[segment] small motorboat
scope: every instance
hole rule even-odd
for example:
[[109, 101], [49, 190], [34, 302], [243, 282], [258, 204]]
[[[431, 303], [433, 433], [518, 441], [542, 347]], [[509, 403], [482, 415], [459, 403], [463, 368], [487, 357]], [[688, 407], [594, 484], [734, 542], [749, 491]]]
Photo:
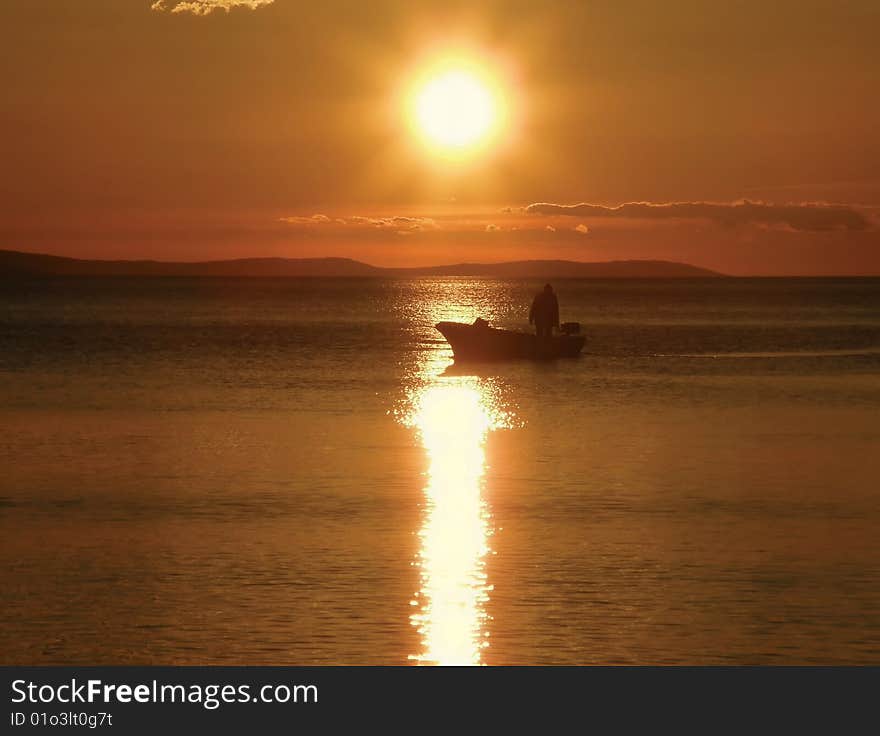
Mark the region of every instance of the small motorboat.
[[540, 360], [549, 360], [566, 357], [573, 358], [579, 355], [585, 343], [585, 336], [578, 334], [580, 326], [575, 323], [565, 323], [560, 334], [540, 338], [534, 334], [493, 328], [484, 320], [478, 318], [473, 324], [443, 321], [437, 324], [436, 328], [446, 339], [451, 347], [456, 361], [489, 361], [523, 359]]

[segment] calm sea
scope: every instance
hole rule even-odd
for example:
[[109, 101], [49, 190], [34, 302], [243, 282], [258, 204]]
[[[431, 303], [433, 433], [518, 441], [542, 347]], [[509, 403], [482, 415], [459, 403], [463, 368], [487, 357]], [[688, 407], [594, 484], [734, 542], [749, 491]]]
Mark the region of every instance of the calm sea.
[[589, 341], [579, 360], [456, 368], [434, 322], [483, 317], [500, 326], [522, 327], [537, 282], [469, 279], [385, 280], [160, 279], [52, 280], [0, 284], [0, 583], [4, 613], [0, 641], [4, 664], [631, 663], [879, 663], [880, 640], [880, 279], [633, 281], [558, 281], [563, 320], [580, 321]]

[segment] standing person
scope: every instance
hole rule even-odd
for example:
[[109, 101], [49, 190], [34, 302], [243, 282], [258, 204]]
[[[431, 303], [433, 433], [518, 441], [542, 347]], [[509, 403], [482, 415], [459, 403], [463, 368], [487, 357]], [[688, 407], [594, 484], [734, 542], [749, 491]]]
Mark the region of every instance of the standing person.
[[529, 315], [529, 323], [535, 325], [537, 337], [550, 337], [553, 333], [553, 329], [559, 327], [559, 309], [557, 297], [549, 283], [544, 286], [543, 290], [536, 295], [532, 303]]

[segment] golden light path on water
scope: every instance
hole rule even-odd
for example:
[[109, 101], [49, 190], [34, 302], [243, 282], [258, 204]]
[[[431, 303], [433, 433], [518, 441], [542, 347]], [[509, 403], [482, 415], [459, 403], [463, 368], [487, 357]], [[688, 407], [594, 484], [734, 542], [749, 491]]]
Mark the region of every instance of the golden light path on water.
[[428, 460], [424, 516], [419, 532], [420, 546], [416, 562], [419, 569], [420, 587], [411, 604], [418, 610], [410, 616], [421, 636], [421, 650], [409, 658], [420, 664], [439, 665], [480, 665], [489, 639], [487, 604], [492, 587], [486, 576], [486, 558], [490, 551], [491, 515], [484, 493], [487, 466], [485, 448], [488, 436], [494, 430], [511, 426], [511, 415], [500, 408], [493, 380], [476, 376], [442, 374], [442, 369], [449, 364], [448, 347], [427, 352], [419, 369], [415, 386], [409, 393], [404, 423], [416, 430]]

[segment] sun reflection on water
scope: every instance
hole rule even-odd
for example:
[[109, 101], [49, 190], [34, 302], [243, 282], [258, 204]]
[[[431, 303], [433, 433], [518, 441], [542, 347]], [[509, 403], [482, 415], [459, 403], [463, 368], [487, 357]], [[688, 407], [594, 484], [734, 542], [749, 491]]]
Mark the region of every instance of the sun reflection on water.
[[426, 456], [427, 468], [422, 519], [418, 533], [419, 547], [414, 563], [419, 572], [419, 586], [411, 603], [413, 610], [410, 620], [420, 634], [420, 647], [408, 658], [420, 665], [483, 665], [491, 620], [486, 608], [492, 588], [487, 575], [486, 562], [493, 532], [491, 511], [487, 498], [486, 442], [492, 431], [517, 426], [502, 380], [455, 371], [451, 376], [451, 349], [434, 327], [438, 321], [449, 320], [470, 323], [479, 316], [491, 321], [510, 308], [496, 290], [475, 279], [436, 279], [395, 286], [400, 291], [396, 304], [400, 321], [408, 326], [415, 348], [408, 368], [404, 367], [406, 397], [394, 412], [401, 423], [415, 430]]
[[404, 421], [416, 430], [429, 462], [425, 489], [425, 516], [419, 533], [420, 547], [416, 563], [420, 571], [420, 588], [411, 604], [418, 609], [411, 617], [421, 636], [421, 651], [409, 657], [421, 664], [452, 665], [477, 665], [482, 663], [482, 650], [488, 646], [488, 615], [485, 609], [492, 587], [487, 580], [485, 560], [490, 550], [491, 516], [483, 491], [486, 468], [485, 443], [490, 432], [509, 425], [509, 416], [499, 408], [490, 381], [471, 376], [436, 378], [423, 384], [410, 396], [410, 412]]

